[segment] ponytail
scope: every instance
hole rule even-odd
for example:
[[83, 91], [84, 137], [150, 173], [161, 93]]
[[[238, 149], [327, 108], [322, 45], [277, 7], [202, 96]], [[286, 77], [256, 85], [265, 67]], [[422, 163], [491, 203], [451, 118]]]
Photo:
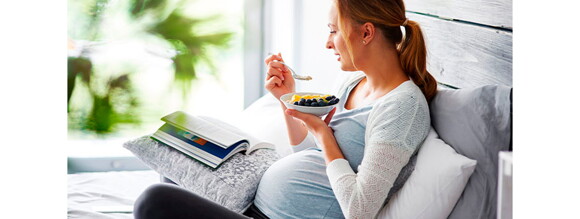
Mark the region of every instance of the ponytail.
[[427, 52], [423, 35], [419, 25], [416, 21], [407, 20], [404, 26], [405, 30], [405, 35], [403, 41], [398, 46], [399, 57], [401, 62], [401, 65], [403, 69], [413, 81], [421, 90], [428, 102], [432, 100], [437, 91], [437, 83], [435, 79], [427, 70]]

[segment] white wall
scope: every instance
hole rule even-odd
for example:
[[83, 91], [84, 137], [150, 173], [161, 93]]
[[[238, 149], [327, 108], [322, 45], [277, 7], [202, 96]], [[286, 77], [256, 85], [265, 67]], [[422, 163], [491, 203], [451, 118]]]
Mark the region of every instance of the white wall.
[[314, 79], [310, 81], [297, 81], [297, 86], [296, 88], [298, 92], [310, 92], [329, 93], [334, 94], [337, 86], [349, 73], [341, 71], [337, 58], [332, 50], [325, 49], [326, 42], [329, 34], [328, 22], [328, 14], [332, 1], [330, 0], [296, 0], [292, 1], [282, 0], [270, 0], [271, 6], [265, 9], [270, 10], [271, 22], [267, 23], [266, 32], [266, 48], [271, 52], [281, 52], [286, 62], [299, 74], [310, 75]]

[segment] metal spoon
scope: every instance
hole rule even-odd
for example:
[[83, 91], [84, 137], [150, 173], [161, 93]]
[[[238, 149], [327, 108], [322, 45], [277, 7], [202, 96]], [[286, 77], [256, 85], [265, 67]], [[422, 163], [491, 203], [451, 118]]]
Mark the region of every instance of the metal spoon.
[[296, 74], [294, 70], [285, 63], [277, 60], [273, 60], [280, 63], [284, 65], [291, 71], [293, 78], [297, 79], [298, 80], [312, 80], [312, 77], [310, 76], [303, 76]]

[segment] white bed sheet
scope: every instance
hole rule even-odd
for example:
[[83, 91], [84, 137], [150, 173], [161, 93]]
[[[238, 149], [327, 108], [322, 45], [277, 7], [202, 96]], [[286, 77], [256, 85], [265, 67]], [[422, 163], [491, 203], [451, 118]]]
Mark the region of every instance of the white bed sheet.
[[160, 175], [151, 169], [146, 171], [130, 171], [104, 172], [68, 174], [68, 218], [114, 219], [125, 218], [133, 218], [132, 213], [101, 213], [94, 210], [93, 207], [108, 206], [132, 206], [139, 195], [150, 185], [160, 182]]

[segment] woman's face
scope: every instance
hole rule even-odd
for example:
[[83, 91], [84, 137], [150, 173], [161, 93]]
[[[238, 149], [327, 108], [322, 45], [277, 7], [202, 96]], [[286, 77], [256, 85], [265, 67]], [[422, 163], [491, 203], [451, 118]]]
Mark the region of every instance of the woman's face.
[[329, 15], [329, 22], [328, 26], [330, 29], [330, 33], [326, 44], [326, 48], [334, 50], [334, 54], [338, 56], [338, 60], [341, 64], [341, 69], [344, 71], [356, 71], [349, 52], [347, 48], [346, 43], [343, 37], [344, 31], [339, 30], [338, 21], [338, 13], [336, 5], [332, 5]]

